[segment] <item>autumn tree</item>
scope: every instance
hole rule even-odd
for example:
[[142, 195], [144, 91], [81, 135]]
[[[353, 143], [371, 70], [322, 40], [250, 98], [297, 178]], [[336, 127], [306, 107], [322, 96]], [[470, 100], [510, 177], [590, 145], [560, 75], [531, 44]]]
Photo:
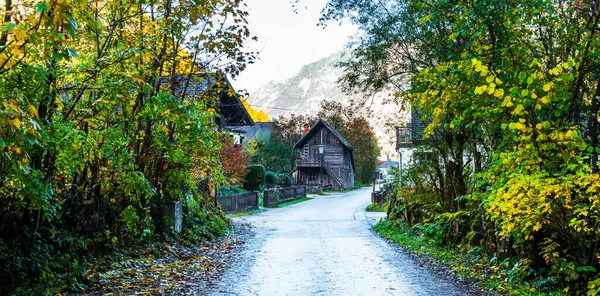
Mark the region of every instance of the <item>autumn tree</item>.
[[245, 149], [250, 158], [252, 163], [261, 164], [268, 170], [288, 173], [295, 168], [298, 155], [294, 148], [295, 143], [303, 136], [302, 127], [304, 123], [314, 122], [314, 119], [307, 116], [292, 114], [286, 117], [281, 116], [273, 121], [273, 130], [267, 133], [258, 133], [255, 137], [250, 140]]
[[220, 158], [222, 162], [224, 172], [228, 185], [240, 185], [244, 183], [244, 178], [248, 172], [246, 168], [249, 164], [249, 159], [243, 152], [243, 148], [241, 145], [235, 144], [232, 138], [225, 136], [221, 136], [221, 143]]
[[[165, 202], [179, 200], [192, 193], [196, 211], [184, 211], [214, 220], [206, 234], [223, 232], [225, 225], [217, 209], [198, 192], [185, 192], [198, 187], [198, 177], [216, 184], [224, 182], [225, 175], [219, 161], [220, 141], [213, 122], [214, 110], [220, 91], [228, 91], [220, 82], [225, 75], [236, 76], [255, 55], [241, 50], [243, 44], [250, 36], [246, 24], [247, 13], [239, 1], [50, 1], [5, 1], [0, 10], [4, 20], [0, 33], [0, 95], [0, 215], [3, 221], [0, 230], [0, 282], [18, 285], [28, 280], [59, 289], [76, 286], [81, 270], [78, 256], [159, 237], [163, 229], [162, 206]], [[214, 85], [210, 91], [187, 93], [190, 80]]]
[[243, 98], [242, 97], [242, 101], [243, 105], [246, 109], [253, 120], [255, 122], [270, 122], [269, 117], [267, 112], [263, 110], [258, 110], [251, 106], [247, 99]]
[[599, 223], [596, 180], [598, 176], [598, 111], [599, 101], [598, 26], [600, 19], [597, 2], [591, 1], [376, 1], [328, 1], [323, 16], [324, 21], [349, 17], [363, 32], [355, 37], [352, 58], [343, 65], [346, 71], [341, 81], [346, 90], [371, 93], [391, 87], [398, 88], [398, 98], [410, 104], [429, 123], [426, 132], [431, 136], [438, 135], [425, 150], [430, 157], [418, 163], [430, 166], [431, 177], [421, 181], [430, 182], [426, 187], [415, 178], [412, 185], [421, 190], [400, 192], [404, 200], [400, 208], [414, 201], [415, 213], [430, 212], [415, 222], [443, 230], [442, 235], [454, 233], [455, 242], [472, 244], [482, 248], [497, 246], [500, 240], [513, 242], [521, 265], [550, 270], [565, 291], [589, 289], [589, 293], [596, 294], [600, 281], [594, 271], [600, 268], [600, 262], [593, 256], [600, 233], [592, 226]]

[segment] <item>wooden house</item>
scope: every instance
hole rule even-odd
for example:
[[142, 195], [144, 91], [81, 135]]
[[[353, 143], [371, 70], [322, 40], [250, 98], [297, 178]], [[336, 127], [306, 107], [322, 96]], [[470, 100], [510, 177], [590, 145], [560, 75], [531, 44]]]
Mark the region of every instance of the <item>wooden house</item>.
[[[236, 127], [245, 126], [252, 126], [254, 122], [240, 100], [240, 96], [235, 90], [225, 75], [221, 73], [204, 73], [184, 76], [180, 75], [169, 77], [164, 77], [161, 81], [161, 86], [170, 87], [173, 93], [181, 99], [200, 100], [207, 100], [209, 108], [214, 108], [217, 112], [215, 119], [215, 123], [220, 131], [230, 131], [237, 132]], [[212, 100], [218, 98], [215, 102]]]
[[300, 150], [300, 155], [297, 168], [292, 173], [293, 179], [296, 184], [320, 186], [327, 188], [338, 189], [350, 189], [354, 187], [354, 171], [353, 148], [348, 141], [344, 139], [340, 133], [323, 119], [319, 119], [316, 124], [306, 132], [303, 137], [295, 144], [295, 148]]

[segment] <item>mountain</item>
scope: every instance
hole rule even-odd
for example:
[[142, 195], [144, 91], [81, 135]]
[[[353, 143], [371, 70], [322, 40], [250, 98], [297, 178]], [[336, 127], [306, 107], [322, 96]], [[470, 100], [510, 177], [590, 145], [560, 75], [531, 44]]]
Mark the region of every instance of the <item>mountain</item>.
[[[266, 109], [271, 119], [292, 114], [302, 114], [311, 115], [317, 113], [321, 100], [332, 100], [348, 104], [354, 96], [343, 92], [336, 82], [343, 74], [343, 69], [334, 65], [348, 58], [341, 51], [302, 67], [294, 76], [283, 81], [272, 81], [258, 88], [249, 98], [251, 105], [258, 109]], [[375, 94], [360, 111], [367, 117], [379, 140], [379, 145], [382, 149], [381, 159], [385, 159], [387, 155], [395, 155], [394, 146], [394, 132], [387, 128], [385, 123], [390, 121], [399, 122], [406, 122], [409, 117], [407, 112], [403, 111], [395, 104], [387, 102], [391, 96], [392, 91]]]

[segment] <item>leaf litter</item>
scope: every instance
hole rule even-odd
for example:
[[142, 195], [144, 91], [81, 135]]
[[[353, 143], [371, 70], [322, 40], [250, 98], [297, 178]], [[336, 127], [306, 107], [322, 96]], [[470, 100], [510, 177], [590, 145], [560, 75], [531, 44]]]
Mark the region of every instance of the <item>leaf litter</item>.
[[190, 295], [201, 294], [215, 287], [224, 271], [228, 268], [244, 242], [235, 232], [218, 238], [193, 245], [176, 240], [144, 247], [140, 247], [117, 259], [113, 258], [106, 262], [112, 262], [104, 266], [94, 265], [87, 270], [85, 277], [90, 283], [90, 288], [82, 295], [161, 295], [165, 294], [178, 295]]

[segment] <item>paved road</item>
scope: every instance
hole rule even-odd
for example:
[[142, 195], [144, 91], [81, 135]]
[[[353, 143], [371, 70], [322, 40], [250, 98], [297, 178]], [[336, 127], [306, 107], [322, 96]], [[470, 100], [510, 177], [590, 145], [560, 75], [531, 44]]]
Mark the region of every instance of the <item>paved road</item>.
[[312, 200], [279, 209], [271, 209], [256, 215], [242, 217], [237, 219], [252, 224], [254, 234], [248, 240], [241, 256], [225, 273], [219, 286], [209, 294], [214, 295], [465, 295], [453, 285], [437, 278], [400, 251], [375, 234], [371, 228], [382, 215], [363, 211], [370, 200], [370, 188], [364, 188], [347, 193], [324, 197], [317, 197]]

